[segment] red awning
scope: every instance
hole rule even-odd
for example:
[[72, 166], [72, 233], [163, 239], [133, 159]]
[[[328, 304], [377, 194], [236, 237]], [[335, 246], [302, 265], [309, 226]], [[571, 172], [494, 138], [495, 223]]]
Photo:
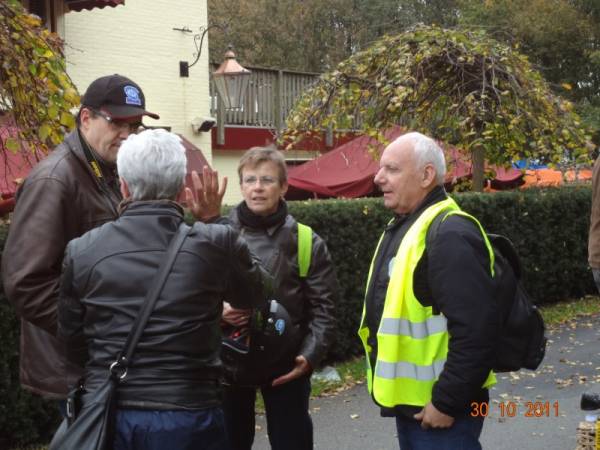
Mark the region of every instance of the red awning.
[[[34, 165], [45, 156], [40, 150], [32, 151], [22, 144], [16, 154], [9, 150], [0, 153], [0, 216], [11, 212], [14, 208], [14, 198], [17, 187], [26, 176]], [[10, 125], [9, 119], [0, 115], [0, 139], [4, 144], [7, 139], [18, 139], [18, 130], [14, 125]]]
[[[196, 171], [202, 178], [202, 170], [205, 165], [210, 167], [201, 150], [183, 136], [179, 135], [186, 150], [187, 164], [187, 171], [185, 179], [185, 186], [193, 189], [191, 174], [192, 171]], [[182, 192], [178, 199], [179, 202], [185, 205], [185, 194]]]
[[[21, 145], [20, 150], [14, 154], [11, 150], [0, 153], [0, 198], [8, 199], [14, 196], [17, 186], [21, 180], [25, 178], [33, 166], [45, 156], [40, 150], [34, 152]], [[9, 138], [18, 139], [18, 129], [13, 126], [0, 124], [0, 139], [3, 143]]]
[[90, 10], [94, 8], [103, 8], [107, 6], [112, 7], [124, 4], [124, 0], [65, 0], [65, 3], [68, 7], [70, 11], [80, 11], [85, 9]]
[[[289, 200], [315, 197], [335, 197], [354, 198], [372, 195], [376, 195], [377, 191], [373, 179], [379, 167], [377, 155], [383, 150], [384, 146], [374, 139], [367, 136], [361, 136], [326, 153], [313, 160], [290, 169], [288, 175], [288, 182], [290, 187], [286, 196]], [[446, 183], [455, 183], [458, 179], [471, 175], [471, 162], [458, 149], [443, 145], [448, 167], [446, 178]], [[523, 175], [519, 170], [490, 167], [496, 171], [496, 177], [492, 182], [501, 184], [512, 183], [520, 179]], [[390, 142], [405, 132], [401, 127], [397, 126], [385, 131], [384, 136]], [[370, 152], [370, 146], [374, 151]]]
[[[288, 196], [291, 199], [296, 198], [297, 190], [313, 193], [326, 197], [339, 197], [354, 198], [368, 195], [375, 191], [376, 187], [373, 182], [373, 178], [379, 167], [378, 159], [369, 153], [369, 145], [373, 145], [376, 151], [381, 151], [383, 147], [374, 139], [367, 136], [360, 136], [308, 162], [290, 169], [288, 173], [288, 181], [290, 188]], [[384, 133], [386, 140], [393, 140], [404, 132], [399, 126]]]

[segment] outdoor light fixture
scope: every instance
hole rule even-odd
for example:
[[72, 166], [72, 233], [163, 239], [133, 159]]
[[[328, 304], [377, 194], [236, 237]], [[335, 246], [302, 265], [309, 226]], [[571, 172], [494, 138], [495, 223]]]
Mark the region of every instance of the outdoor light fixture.
[[219, 67], [212, 75], [214, 80], [216, 89], [224, 103], [225, 109], [240, 109], [243, 107], [244, 97], [249, 85], [250, 77], [251, 72], [240, 65], [236, 60], [235, 55], [230, 46], [228, 50], [225, 54], [223, 63]]
[[[249, 85], [251, 71], [241, 66], [237, 61], [231, 46], [229, 48], [225, 54], [224, 60], [217, 70], [212, 74], [217, 91], [224, 104], [225, 109], [234, 110], [243, 108], [244, 96]], [[187, 61], [180, 61], [180, 77], [189, 77], [189, 69], [197, 63], [201, 54], [203, 41], [206, 34], [211, 28], [218, 28], [225, 31], [225, 28], [219, 25], [213, 25], [206, 27], [200, 27], [201, 33], [194, 35], [194, 43], [196, 48], [195, 59], [190, 65]], [[188, 28], [172, 28], [175, 30], [183, 32], [189, 32]]]

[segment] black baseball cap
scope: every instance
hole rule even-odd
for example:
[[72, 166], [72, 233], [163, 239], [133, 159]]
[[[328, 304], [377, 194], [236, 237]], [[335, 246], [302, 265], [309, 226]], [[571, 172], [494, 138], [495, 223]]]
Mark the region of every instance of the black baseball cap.
[[97, 79], [90, 84], [81, 100], [82, 107], [85, 106], [95, 109], [101, 109], [106, 112], [112, 117], [118, 119], [127, 119], [145, 115], [155, 119], [159, 119], [159, 115], [145, 110], [145, 97], [140, 87], [131, 80], [118, 74], [106, 76]]

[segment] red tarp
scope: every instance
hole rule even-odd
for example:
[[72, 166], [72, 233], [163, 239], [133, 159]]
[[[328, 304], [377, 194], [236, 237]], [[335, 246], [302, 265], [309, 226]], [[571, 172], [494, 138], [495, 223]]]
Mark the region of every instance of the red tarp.
[[[353, 198], [372, 195], [377, 193], [377, 189], [374, 184], [373, 179], [379, 167], [377, 155], [385, 148], [374, 139], [367, 136], [361, 136], [326, 153], [313, 160], [290, 169], [288, 173], [288, 181], [290, 188], [286, 197], [291, 200], [315, 197], [336, 197]], [[448, 167], [446, 178], [446, 183], [452, 183], [466, 176], [470, 176], [471, 170], [471, 165], [467, 158], [455, 148], [446, 146], [444, 150]], [[522, 173], [518, 170], [491, 167], [496, 171], [496, 178], [492, 181], [498, 184], [514, 183], [522, 177]], [[406, 132], [398, 126], [388, 130], [383, 134], [389, 142]], [[375, 156], [369, 152], [370, 144], [374, 149]]]
[[[6, 199], [13, 198], [18, 182], [28, 174], [32, 166], [45, 156], [41, 151], [32, 152], [22, 145], [21, 150], [14, 154], [11, 150], [0, 153], [0, 198]], [[18, 129], [10, 125], [2, 125], [0, 120], [0, 140], [4, 143], [8, 138], [18, 140]]]
[[70, 11], [80, 11], [84, 9], [90, 10], [94, 8], [102, 8], [106, 6], [112, 7], [124, 4], [124, 0], [65, 0], [65, 4], [68, 6]]
[[[31, 169], [44, 156], [39, 152], [35, 154], [28, 152], [12, 153], [11, 151], [0, 154], [0, 215], [6, 214], [12, 211], [14, 207], [14, 195], [18, 180], [25, 178]], [[201, 150], [183, 136], [179, 135], [186, 150], [187, 164], [187, 172], [185, 182], [186, 187], [192, 187], [191, 175], [191, 171], [196, 170], [201, 176], [203, 165], [210, 166], [201, 151]], [[0, 126], [0, 139], [4, 140], [8, 137], [17, 137], [17, 131], [15, 127], [5, 126]]]
[[[187, 173], [185, 179], [185, 186], [193, 189], [191, 174], [192, 171], [197, 171], [202, 180], [202, 170], [205, 165], [210, 167], [201, 150], [183, 136], [179, 135], [186, 150], [187, 164]], [[183, 192], [177, 200], [185, 205], [185, 195]]]

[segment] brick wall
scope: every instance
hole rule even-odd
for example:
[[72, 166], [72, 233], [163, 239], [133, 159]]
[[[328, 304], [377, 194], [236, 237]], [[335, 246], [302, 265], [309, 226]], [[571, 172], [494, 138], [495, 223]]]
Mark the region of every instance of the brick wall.
[[227, 176], [228, 180], [228, 186], [222, 203], [229, 205], [234, 205], [240, 202], [242, 199], [237, 171], [239, 160], [245, 151], [246, 150], [232, 151], [233, 150], [223, 151], [215, 150], [214, 157], [214, 166], [219, 172], [219, 177]]

